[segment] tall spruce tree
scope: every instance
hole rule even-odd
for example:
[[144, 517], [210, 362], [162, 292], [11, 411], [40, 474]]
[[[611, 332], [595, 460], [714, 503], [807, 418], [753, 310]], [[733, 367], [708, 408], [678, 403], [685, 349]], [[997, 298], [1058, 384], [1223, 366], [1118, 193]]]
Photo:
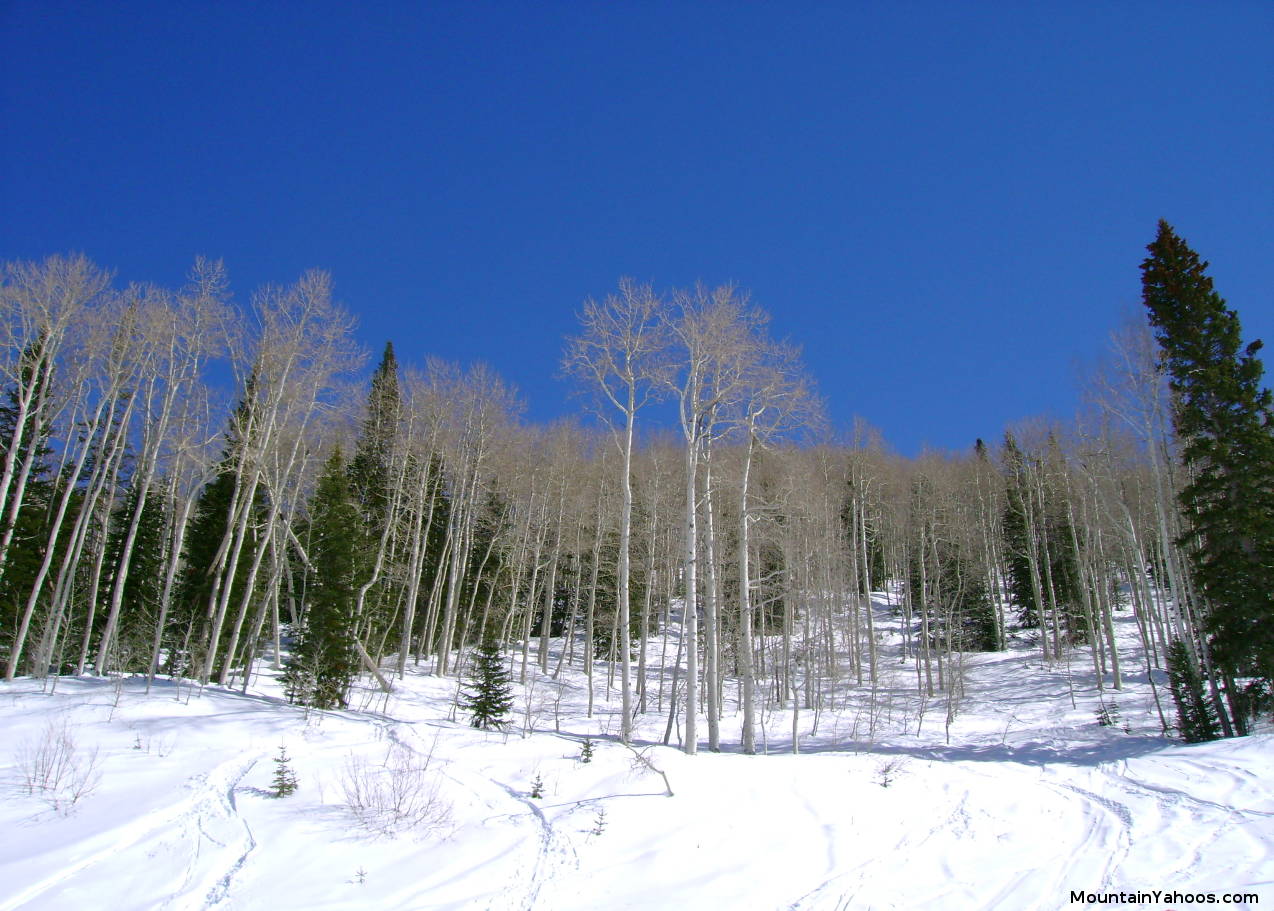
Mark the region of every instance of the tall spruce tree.
[[484, 729], [499, 728], [507, 722], [512, 703], [510, 675], [499, 649], [499, 644], [493, 636], [485, 635], [475, 653], [470, 686], [462, 693], [461, 706], [470, 716], [471, 725], [475, 728]]
[[1203, 683], [1184, 643], [1179, 639], [1175, 639], [1168, 648], [1167, 665], [1170, 689], [1178, 716], [1177, 729], [1186, 743], [1199, 743], [1218, 739], [1220, 735], [1217, 716], [1205, 695]]
[[[195, 505], [185, 537], [181, 570], [165, 634], [171, 634], [176, 641], [167, 651], [167, 669], [169, 673], [184, 673], [196, 670], [210, 633], [208, 612], [209, 600], [217, 583], [218, 556], [231, 522], [231, 509], [240, 480], [237, 469], [240, 449], [244, 444], [240, 431], [247, 425], [254, 378], [250, 376], [247, 390], [237, 406], [228, 426], [221, 456], [213, 467], [214, 474], [202, 490]], [[237, 567], [231, 586], [231, 604], [241, 599], [247, 582], [249, 562], [243, 560]], [[258, 492], [251, 508], [259, 513], [265, 506], [264, 494]]]
[[[125, 583], [113, 657], [118, 669], [134, 672], [145, 671], [149, 657], [149, 640], [159, 613], [166, 559], [164, 537], [166, 518], [166, 505], [162, 496], [154, 490], [147, 493], [137, 532], [130, 572]], [[111, 522], [106, 547], [106, 565], [110, 566], [112, 578], [116, 575], [129, 525], [138, 508], [139, 498], [137, 490], [130, 488], [116, 508], [116, 519]], [[96, 626], [105, 626], [111, 588], [103, 585], [99, 590], [100, 605], [96, 617]]]
[[351, 495], [343, 455], [338, 447], [326, 462], [310, 504], [306, 537], [311, 567], [305, 590], [305, 606], [301, 626], [286, 664], [284, 679], [290, 700], [325, 709], [344, 707], [347, 692], [359, 668], [355, 640], [355, 579], [362, 536], [358, 509]]
[[1042, 609], [1036, 594], [1036, 583], [1033, 577], [1032, 561], [1035, 547], [1032, 537], [1033, 517], [1029, 508], [1031, 494], [1025, 478], [1025, 458], [1012, 433], [1006, 433], [1003, 451], [1006, 491], [1005, 503], [1001, 526], [1007, 570], [1007, 587], [1010, 598], [1017, 610], [1019, 626], [1027, 629], [1039, 627]]
[[[51, 422], [46, 409], [29, 411], [20, 427], [17, 387], [9, 386], [0, 402], [0, 464], [4, 461], [15, 437], [21, 440], [14, 462], [21, 465], [30, 458], [31, 466], [22, 501], [13, 522], [11, 548], [0, 575], [0, 653], [8, 654], [13, 645], [14, 631], [18, 628], [22, 605], [31, 591], [46, 546], [49, 533], [49, 510], [58, 492], [58, 482], [67, 483], [67, 479], [55, 479], [52, 475], [50, 439]], [[20, 363], [24, 382], [30, 382], [29, 355], [24, 351]], [[5, 514], [0, 523], [8, 521]]]
[[391, 525], [395, 520], [391, 492], [395, 481], [393, 462], [394, 450], [402, 421], [402, 409], [398, 378], [398, 367], [392, 344], [387, 343], [380, 363], [372, 376], [364, 420], [354, 453], [347, 467], [350, 495], [361, 516], [362, 528], [354, 582], [356, 591], [370, 585], [357, 607], [361, 608], [360, 618], [366, 618], [371, 624], [374, 636], [383, 635], [395, 612], [393, 601], [384, 582], [395, 558]]
[[367, 406], [361, 434], [349, 466], [351, 492], [363, 516], [370, 537], [377, 540], [388, 518], [392, 452], [402, 415], [401, 399], [398, 381], [398, 367], [392, 343], [386, 345], [381, 361], [372, 377]]
[[1274, 415], [1270, 391], [1261, 385], [1263, 366], [1257, 355], [1261, 341], [1242, 346], [1239, 318], [1214, 289], [1208, 265], [1162, 220], [1143, 266], [1143, 295], [1173, 395], [1174, 419], [1189, 480], [1180, 493], [1186, 530], [1180, 542], [1189, 554], [1192, 573], [1207, 606], [1206, 624], [1211, 654], [1223, 675], [1235, 718], [1243, 729], [1245, 712], [1233, 678], [1254, 677], [1266, 684], [1274, 678]]

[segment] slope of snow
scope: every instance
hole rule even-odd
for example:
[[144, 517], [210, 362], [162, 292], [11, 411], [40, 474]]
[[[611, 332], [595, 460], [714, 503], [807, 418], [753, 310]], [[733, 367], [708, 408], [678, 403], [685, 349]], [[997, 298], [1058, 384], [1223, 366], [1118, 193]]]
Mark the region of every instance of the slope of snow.
[[[845, 680], [834, 693], [835, 711], [801, 711], [795, 719], [800, 755], [792, 755], [792, 712], [765, 713], [765, 757], [738, 754], [739, 717], [732, 703], [722, 724], [726, 752], [688, 757], [661, 742], [667, 718], [653, 709], [641, 720], [637, 752], [615, 742], [617, 695], [610, 701], [599, 662], [596, 711], [588, 717], [586, 682], [572, 670], [555, 680], [531, 669], [509, 733], [475, 732], [451, 711], [457, 681], [411, 671], [390, 696], [359, 688], [350, 712], [309, 712], [286, 704], [268, 671], [244, 693], [158, 682], [147, 695], [144, 680], [21, 680], [1, 688], [0, 909], [229, 909], [809, 909], [1190, 907], [1196, 894], [1253, 893], [1274, 904], [1274, 802], [1270, 734], [1189, 747], [1164, 739], [1128, 616], [1120, 621], [1127, 681], [1113, 697], [1126, 729], [1098, 726], [1093, 671], [1080, 653], [1066, 665], [1046, 666], [1026, 642], [1007, 653], [968, 657], [965, 695], [956, 705], [915, 695], [915, 667], [898, 659], [897, 622], [881, 603], [881, 680], [872, 712], [866, 687]], [[49, 732], [64, 728], [85, 764], [96, 748], [97, 786], [69, 807], [23, 790], [24, 756]], [[384, 766], [434, 804], [419, 824], [365, 825], [348, 810], [344, 787], [354, 768], [387, 784]], [[301, 788], [285, 800], [269, 796], [280, 744], [285, 744]], [[1070, 902], [1072, 890], [1098, 894], [1176, 892], [1159, 900]], [[584, 739], [596, 737], [593, 761], [579, 760]]]

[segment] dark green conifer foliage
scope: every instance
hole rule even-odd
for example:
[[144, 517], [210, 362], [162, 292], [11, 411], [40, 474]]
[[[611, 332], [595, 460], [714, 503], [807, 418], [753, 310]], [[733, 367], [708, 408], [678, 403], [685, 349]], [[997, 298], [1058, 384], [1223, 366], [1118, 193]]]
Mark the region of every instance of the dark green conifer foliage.
[[[217, 573], [217, 557], [229, 526], [231, 506], [239, 480], [237, 473], [238, 457], [242, 444], [241, 431], [247, 425], [254, 380], [249, 378], [246, 391], [230, 421], [222, 454], [214, 468], [215, 474], [201, 492], [188, 525], [184, 540], [182, 566], [168, 620], [169, 632], [175, 641], [168, 651], [168, 673], [178, 673], [197, 665], [199, 656], [191, 653], [195, 647], [190, 644], [208, 641], [207, 612]], [[232, 585], [231, 604], [239, 602], [246, 584], [250, 561], [240, 561]], [[259, 492], [252, 508], [259, 511], [265, 506], [264, 495]]]
[[956, 593], [952, 599], [952, 614], [958, 626], [955, 637], [959, 649], [966, 651], [996, 651], [999, 647], [996, 619], [993, 604], [984, 577], [972, 564], [961, 563], [958, 570], [959, 580]]
[[912, 522], [924, 532], [925, 548], [913, 547], [908, 550], [908, 583], [914, 608], [926, 610], [930, 643], [933, 648], [961, 651], [995, 651], [998, 645], [995, 613], [983, 571], [968, 552], [955, 541], [943, 537], [940, 529], [949, 526], [950, 517], [940, 505], [936, 505], [932, 483], [922, 475], [913, 484], [911, 500]]
[[310, 503], [308, 527], [305, 534], [311, 569], [306, 582], [302, 624], [286, 663], [284, 678], [290, 700], [325, 709], [344, 707], [346, 695], [359, 667], [355, 643], [355, 577], [362, 538], [359, 511], [351, 496], [343, 457], [338, 447], [327, 460]]
[[284, 798], [294, 793], [298, 787], [298, 780], [290, 765], [291, 760], [287, 753], [285, 744], [280, 744], [279, 753], [273, 760], [276, 767], [272, 783], [271, 794], [276, 798]]
[[1033, 547], [1028, 521], [1027, 499], [1030, 495], [1024, 477], [1024, 457], [1012, 434], [1006, 433], [1003, 451], [1003, 461], [1006, 474], [1006, 501], [1001, 526], [1008, 575], [1007, 586], [1009, 597], [1018, 610], [1018, 624], [1024, 628], [1038, 628], [1041, 616], [1033, 584], [1028, 549]]
[[1221, 736], [1217, 717], [1210, 701], [1206, 698], [1202, 681], [1184, 643], [1177, 638], [1169, 647], [1167, 662], [1171, 692], [1177, 711], [1179, 733], [1188, 744], [1215, 740]]
[[1274, 411], [1269, 390], [1261, 386], [1263, 367], [1257, 356], [1261, 341], [1242, 346], [1239, 319], [1214, 289], [1204, 261], [1162, 220], [1155, 241], [1148, 246], [1149, 255], [1142, 264], [1144, 301], [1162, 353], [1161, 363], [1168, 375], [1174, 401], [1174, 418], [1190, 480], [1180, 494], [1187, 529], [1181, 541], [1190, 556], [1192, 574], [1207, 606], [1206, 622], [1212, 659], [1220, 667], [1234, 701], [1233, 676], [1251, 676], [1267, 682], [1274, 678]]
[[470, 715], [470, 722], [473, 727], [483, 729], [500, 728], [507, 722], [512, 703], [510, 676], [495, 638], [489, 635], [484, 637], [475, 654], [470, 685], [462, 694], [461, 708]]
[[[374, 575], [378, 551], [394, 518], [391, 514], [392, 489], [394, 484], [394, 452], [402, 417], [402, 407], [397, 373], [398, 369], [392, 343], [387, 343], [381, 361], [372, 377], [362, 429], [348, 468], [350, 492], [362, 518], [363, 546], [357, 555], [356, 586], [362, 588]], [[387, 576], [393, 557], [392, 548], [386, 553], [382, 568], [381, 583], [372, 587], [364, 598], [363, 615], [377, 636], [392, 620], [394, 605], [383, 581]]]
[[1043, 520], [1049, 553], [1049, 571], [1047, 577], [1066, 625], [1066, 633], [1072, 642], [1083, 642], [1088, 633], [1088, 618], [1084, 611], [1083, 581], [1079, 571], [1079, 554], [1075, 553], [1075, 544], [1083, 542], [1082, 533], [1071, 526], [1065, 487], [1066, 461], [1054, 435], [1049, 433], [1049, 454], [1046, 461], [1045, 509]]
[[[1008, 573], [1007, 587], [1018, 612], [1019, 623], [1024, 628], [1038, 627], [1045, 608], [1052, 605], [1048, 592], [1055, 598], [1071, 642], [1083, 641], [1088, 621], [1082, 609], [1081, 579], [1075, 545], [1076, 536], [1067, 514], [1065, 494], [1058, 479], [1066, 469], [1056, 439], [1049, 434], [1047, 459], [1024, 453], [1011, 433], [1006, 433], [1003, 456], [1006, 479], [1006, 503], [1001, 525]], [[1039, 579], [1032, 579], [1031, 556], [1033, 552]], [[1040, 604], [1040, 595], [1048, 603]]]
[[[164, 498], [153, 490], [148, 493], [138, 526], [128, 577], [125, 583], [115, 650], [115, 659], [122, 670], [137, 672], [145, 671], [148, 665], [150, 641], [159, 611], [166, 562], [164, 540], [166, 517]], [[138, 504], [137, 492], [131, 489], [117, 509], [117, 516], [111, 523], [107, 544], [107, 564], [115, 568], [121, 560], [124, 542]], [[100, 608], [96, 615], [96, 627], [104, 627], [112, 589], [104, 584], [99, 591]]]
[[373, 375], [361, 434], [349, 467], [351, 493], [361, 512], [371, 538], [378, 541], [380, 532], [388, 520], [392, 455], [402, 415], [397, 363], [392, 344], [387, 342], [381, 361]]
[[[51, 450], [48, 445], [52, 424], [47, 414], [32, 410], [25, 417], [22, 429], [22, 440], [15, 458], [15, 470], [30, 457], [33, 461], [21, 504], [14, 523], [12, 542], [0, 578], [0, 650], [7, 652], [18, 625], [18, 619], [45, 554], [50, 528], [50, 509], [59, 492], [57, 483], [51, 476]], [[18, 388], [10, 385], [0, 406], [0, 464], [5, 459], [18, 429]], [[21, 383], [28, 385], [36, 380], [31, 362], [34, 356], [29, 345], [20, 359]], [[2, 515], [7, 517], [7, 506]]]

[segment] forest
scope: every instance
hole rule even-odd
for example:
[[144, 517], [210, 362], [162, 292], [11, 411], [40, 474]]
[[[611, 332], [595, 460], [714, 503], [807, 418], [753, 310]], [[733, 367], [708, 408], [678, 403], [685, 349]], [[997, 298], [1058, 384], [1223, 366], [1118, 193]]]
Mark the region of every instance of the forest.
[[[283, 666], [288, 698], [319, 709], [344, 707], [352, 681], [366, 673], [387, 690], [412, 666], [440, 676], [463, 677], [478, 645], [494, 642], [515, 678], [571, 665], [587, 675], [590, 703], [619, 694], [624, 743], [635, 718], [656, 713], [685, 725], [684, 750], [757, 749], [756, 714], [772, 704], [819, 712], [847, 685], [871, 692], [881, 674], [870, 592], [894, 592], [917, 692], [957, 712], [966, 655], [1028, 640], [1046, 665], [1068, 666], [1079, 645], [1101, 689], [1118, 692], [1127, 673], [1148, 676], [1163, 728], [1192, 741], [1245, 734], [1269, 708], [1274, 666], [1274, 412], [1258, 354], [1188, 244], [1162, 221], [1141, 268], [1146, 313], [1114, 331], [1071, 422], [1026, 420], [964, 451], [899, 456], [868, 426], [829, 428], [796, 345], [770, 337], [768, 314], [733, 285], [662, 290], [624, 279], [606, 298], [583, 302], [577, 333], [563, 341], [562, 376], [580, 390], [580, 416], [541, 426], [522, 421], [519, 398], [492, 367], [430, 360], [402, 365], [388, 343], [372, 371], [326, 273], [314, 272], [236, 303], [222, 262], [197, 259], [183, 288], [115, 284], [112, 273], [78, 254], [4, 265], [0, 471], [0, 656], [6, 676], [135, 675], [246, 689], [262, 660]], [[1113, 619], [1132, 611], [1142, 643], [1138, 667], [1121, 667]], [[738, 730], [721, 725], [727, 693], [743, 708]], [[656, 670], [646, 666], [651, 647], [665, 650]]]

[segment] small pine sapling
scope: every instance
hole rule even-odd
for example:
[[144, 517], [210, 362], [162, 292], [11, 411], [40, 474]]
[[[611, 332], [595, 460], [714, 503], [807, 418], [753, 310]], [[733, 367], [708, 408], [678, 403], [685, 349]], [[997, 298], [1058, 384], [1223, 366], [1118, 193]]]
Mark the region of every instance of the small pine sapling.
[[604, 806], [597, 806], [596, 811], [594, 824], [589, 834], [593, 836], [600, 836], [604, 832], [607, 823], [606, 812]]
[[536, 777], [533, 779], [529, 796], [532, 799], [542, 799], [544, 795], [544, 785], [541, 774], [537, 773]]
[[594, 748], [591, 739], [586, 739], [582, 746], [579, 761], [584, 764], [588, 764], [592, 761]]
[[1107, 704], [1104, 699], [1099, 702], [1099, 706], [1096, 712], [1096, 719], [1099, 726], [1108, 727], [1119, 727], [1121, 718], [1117, 704], [1113, 702]]
[[280, 743], [279, 754], [273, 761], [276, 765], [272, 786], [272, 796], [276, 798], [284, 798], [295, 792], [298, 787], [297, 777], [290, 766], [290, 758], [287, 754], [286, 745]]
[[876, 766], [876, 783], [883, 788], [889, 788], [895, 781], [903, 769], [904, 761], [900, 756], [895, 758], [883, 761]]

